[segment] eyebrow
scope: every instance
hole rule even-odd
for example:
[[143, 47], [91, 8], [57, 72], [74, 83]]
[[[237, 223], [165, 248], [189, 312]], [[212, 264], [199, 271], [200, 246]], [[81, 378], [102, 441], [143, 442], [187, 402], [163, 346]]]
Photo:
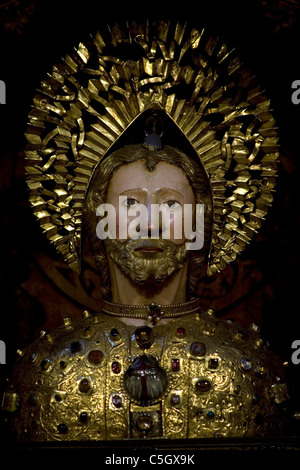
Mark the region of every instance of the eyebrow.
[[[169, 191], [174, 192], [180, 196], [182, 197], [183, 195], [184, 194], [180, 193], [174, 189], [168, 188], [169, 187], [165, 187], [163, 188], [159, 188], [154, 192], [158, 192]], [[127, 192], [140, 191], [145, 191], [145, 188], [129, 188], [131, 189], [127, 189], [121, 192], [120, 195], [121, 195]]]

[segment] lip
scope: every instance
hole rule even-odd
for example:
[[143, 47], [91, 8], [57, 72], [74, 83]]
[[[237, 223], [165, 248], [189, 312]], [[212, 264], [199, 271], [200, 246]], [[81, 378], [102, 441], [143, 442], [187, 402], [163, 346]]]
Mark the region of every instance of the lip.
[[162, 253], [164, 250], [152, 241], [150, 240], [145, 240], [141, 242], [140, 242], [136, 248], [135, 249], [136, 252], [149, 253]]
[[136, 248], [135, 251], [141, 252], [154, 253], [160, 253], [164, 251], [160, 248], [152, 246], [141, 246], [143, 247]]

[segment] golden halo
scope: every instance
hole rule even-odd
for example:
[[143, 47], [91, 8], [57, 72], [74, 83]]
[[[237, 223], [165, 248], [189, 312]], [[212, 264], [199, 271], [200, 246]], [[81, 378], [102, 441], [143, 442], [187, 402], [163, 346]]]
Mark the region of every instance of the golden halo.
[[199, 31], [181, 23], [148, 22], [117, 25], [97, 33], [86, 43], [80, 43], [74, 52], [55, 65], [49, 77], [41, 83], [40, 92], [35, 96], [33, 109], [29, 114], [30, 126], [26, 133], [28, 144], [26, 148], [26, 178], [30, 191], [30, 199], [34, 212], [47, 236], [73, 269], [78, 272], [80, 265], [80, 244], [83, 206], [87, 189], [94, 169], [115, 142], [141, 113], [150, 108], [163, 109], [193, 146], [209, 177], [212, 190], [214, 215], [212, 239], [208, 270], [209, 275], [219, 272], [242, 251], [258, 231], [272, 201], [277, 171], [278, 141], [274, 118], [270, 110], [270, 102], [264, 95], [260, 86], [240, 61], [235, 52], [219, 40], [209, 36], [205, 30]]

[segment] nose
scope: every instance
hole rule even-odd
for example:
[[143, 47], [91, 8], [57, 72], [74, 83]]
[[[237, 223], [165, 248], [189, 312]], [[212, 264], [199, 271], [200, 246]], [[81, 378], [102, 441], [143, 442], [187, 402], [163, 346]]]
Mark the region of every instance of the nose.
[[161, 238], [162, 229], [161, 216], [161, 215], [158, 209], [160, 204], [156, 204], [151, 201], [147, 201], [147, 217], [148, 215], [147, 224], [147, 232], [148, 238], [158, 239]]

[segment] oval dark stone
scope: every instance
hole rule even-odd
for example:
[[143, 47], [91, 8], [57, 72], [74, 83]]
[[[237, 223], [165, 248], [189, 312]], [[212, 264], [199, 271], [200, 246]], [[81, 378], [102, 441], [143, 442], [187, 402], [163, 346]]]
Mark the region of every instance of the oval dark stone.
[[88, 361], [92, 364], [97, 365], [101, 363], [103, 359], [103, 355], [102, 351], [98, 350], [93, 350], [89, 352], [88, 357]]
[[40, 364], [41, 368], [41, 369], [45, 371], [49, 369], [50, 365], [50, 361], [49, 359], [46, 359], [42, 360]]
[[112, 397], [112, 401], [115, 407], [117, 408], [121, 408], [122, 406], [122, 400], [120, 396], [119, 395], [115, 395]]
[[113, 328], [110, 332], [111, 337], [114, 339], [118, 338], [119, 336], [119, 331], [115, 328]]
[[112, 364], [112, 370], [115, 374], [119, 374], [121, 370], [121, 364], [119, 362], [115, 361]]
[[86, 412], [82, 412], [79, 417], [80, 422], [84, 424], [85, 423], [87, 422], [88, 418], [88, 414]]
[[206, 392], [210, 390], [211, 388], [211, 382], [209, 380], [205, 379], [200, 379], [196, 382], [195, 386], [197, 391], [200, 392]]
[[87, 393], [90, 389], [91, 388], [90, 383], [88, 379], [85, 378], [81, 380], [79, 384], [79, 388], [80, 392], [85, 393]]
[[35, 406], [37, 403], [37, 399], [36, 395], [32, 394], [29, 397], [29, 402], [30, 406]]
[[219, 362], [217, 358], [211, 358], [209, 362], [209, 368], [212, 369], [216, 369], [218, 366]]
[[260, 400], [260, 395], [257, 393], [256, 392], [253, 396], [253, 403], [255, 403], [255, 404], [259, 402]]
[[68, 427], [64, 424], [62, 423], [58, 425], [57, 428], [58, 432], [61, 434], [67, 434], [68, 432]]
[[206, 346], [204, 343], [200, 342], [193, 342], [191, 345], [190, 350], [191, 348], [191, 353], [196, 356], [204, 356], [206, 353]]

